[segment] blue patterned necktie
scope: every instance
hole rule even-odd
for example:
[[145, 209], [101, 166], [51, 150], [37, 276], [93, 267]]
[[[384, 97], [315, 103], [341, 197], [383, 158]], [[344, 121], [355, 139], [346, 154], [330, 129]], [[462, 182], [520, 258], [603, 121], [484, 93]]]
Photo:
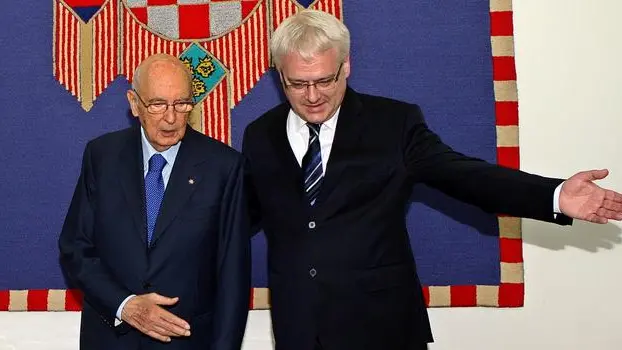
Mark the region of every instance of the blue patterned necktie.
[[165, 191], [163, 178], [162, 174], [162, 170], [167, 163], [164, 157], [160, 154], [154, 154], [149, 161], [149, 169], [145, 178], [146, 209], [147, 227], [147, 244], [150, 245], [153, 235], [155, 225], [158, 215], [160, 207]]
[[306, 123], [309, 129], [309, 142], [308, 149], [302, 160], [302, 168], [304, 172], [304, 187], [306, 196], [311, 206], [315, 204], [323, 179], [323, 171], [319, 135], [321, 124]]

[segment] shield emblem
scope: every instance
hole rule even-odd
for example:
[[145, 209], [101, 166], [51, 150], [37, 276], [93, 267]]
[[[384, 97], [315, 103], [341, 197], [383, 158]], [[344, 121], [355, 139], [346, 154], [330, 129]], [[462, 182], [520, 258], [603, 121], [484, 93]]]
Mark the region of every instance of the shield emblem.
[[262, 0], [229, 0], [225, 1], [207, 0], [123, 0], [125, 5], [129, 8], [138, 21], [144, 24], [151, 30], [169, 39], [180, 40], [186, 39], [191, 40], [206, 39], [216, 37], [226, 33], [239, 26], [255, 9]]

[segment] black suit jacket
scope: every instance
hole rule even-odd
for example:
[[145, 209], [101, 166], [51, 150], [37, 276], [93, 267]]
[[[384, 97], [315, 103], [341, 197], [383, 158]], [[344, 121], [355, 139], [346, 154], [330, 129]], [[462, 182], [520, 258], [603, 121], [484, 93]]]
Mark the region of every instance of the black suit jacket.
[[276, 348], [280, 350], [311, 350], [317, 337], [326, 349], [410, 349], [432, 341], [428, 318], [405, 223], [405, 214], [414, 183], [425, 183], [463, 201], [474, 204], [487, 211], [550, 221], [554, 220], [552, 204], [554, 190], [561, 180], [545, 178], [495, 166], [453, 151], [428, 129], [418, 106], [385, 98], [360, 94], [348, 88], [342, 105], [324, 181], [315, 205], [311, 208], [306, 202], [302, 188], [302, 173], [289, 144], [286, 133], [286, 121], [290, 105], [283, 104], [266, 113], [248, 126], [244, 138], [243, 152], [248, 158], [253, 206], [268, 240], [269, 281]]
[[[250, 280], [248, 211], [243, 188], [243, 157], [231, 148], [188, 128], [180, 146], [169, 180], [155, 228], [151, 246], [147, 249], [143, 167], [140, 127], [135, 127], [104, 135], [88, 143], [85, 149], [81, 173], [59, 240], [61, 263], [68, 277], [84, 294], [80, 341], [81, 349], [95, 350], [126, 349], [195, 349], [232, 350], [240, 348], [248, 312]], [[170, 344], [163, 344], [124, 324], [114, 327], [115, 314], [121, 302], [130, 294], [141, 294], [155, 292], [168, 297], [179, 297], [179, 302], [168, 310], [190, 323], [192, 335], [187, 338], [174, 338]]]

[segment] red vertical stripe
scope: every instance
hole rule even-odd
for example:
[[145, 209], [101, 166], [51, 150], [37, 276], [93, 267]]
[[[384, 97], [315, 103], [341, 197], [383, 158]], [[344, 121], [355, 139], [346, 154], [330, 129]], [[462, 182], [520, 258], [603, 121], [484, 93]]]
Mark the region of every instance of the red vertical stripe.
[[129, 37], [128, 16], [129, 14], [124, 9], [123, 14], [123, 49], [124, 57], [123, 62], [122, 73], [129, 79], [128, 69], [127, 69], [129, 61], [129, 51], [130, 53], [129, 44]]
[[[231, 110], [229, 106], [229, 102], [228, 83], [227, 83], [223, 85], [222, 92], [222, 97], [224, 105], [224, 111], [223, 115], [225, 116], [227, 123], [227, 125], [229, 125], [231, 118]], [[230, 127], [228, 127], [227, 130], [226, 140], [228, 140], [229, 145], [230, 143]]]
[[60, 72], [61, 78], [60, 80], [67, 90], [67, 69], [66, 65], [67, 57], [66, 53], [67, 51], [67, 44], [69, 36], [68, 37], [67, 30], [68, 14], [65, 8], [63, 7], [61, 16], [62, 20], [61, 27], [63, 32], [62, 39], [61, 56], [60, 54], [61, 60], [61, 74]]
[[70, 70], [70, 76], [72, 88], [71, 89], [73, 95], [79, 98], [79, 85], [78, 81], [79, 61], [79, 56], [78, 51], [80, 39], [79, 31], [80, 21], [74, 17], [71, 25], [73, 34], [73, 37], [70, 44], [71, 48], [71, 57], [70, 61], [71, 65]]
[[97, 16], [93, 21], [93, 64], [92, 69], [93, 87], [93, 95], [94, 97], [100, 94], [101, 88], [101, 75], [102, 65], [101, 63], [102, 59], [101, 50], [102, 46], [101, 23], [101, 16]]
[[27, 294], [27, 311], [48, 311], [48, 290], [29, 290]]
[[53, 73], [56, 79], [59, 80], [59, 72], [58, 65], [59, 53], [58, 44], [60, 40], [59, 33], [59, 27], [60, 29], [59, 20], [59, 16], [58, 12], [59, 10], [59, 6], [58, 1], [55, 0], [53, 10], [54, 26], [54, 35], [53, 40], [54, 48], [53, 46], [54, 54], [53, 52], [54, 58], [54, 62]]

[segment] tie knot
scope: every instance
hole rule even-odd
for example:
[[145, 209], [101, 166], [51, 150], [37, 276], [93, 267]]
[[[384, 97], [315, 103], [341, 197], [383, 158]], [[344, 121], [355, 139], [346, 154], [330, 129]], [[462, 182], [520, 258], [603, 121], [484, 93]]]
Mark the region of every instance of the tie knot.
[[310, 131], [314, 133], [315, 135], [319, 135], [320, 129], [321, 128], [321, 124], [309, 123], [307, 123], [307, 125]]
[[160, 154], [155, 154], [150, 158], [149, 163], [149, 171], [153, 172], [153, 171], [157, 172], [161, 172], [163, 168], [166, 164], [167, 162], [165, 158]]

